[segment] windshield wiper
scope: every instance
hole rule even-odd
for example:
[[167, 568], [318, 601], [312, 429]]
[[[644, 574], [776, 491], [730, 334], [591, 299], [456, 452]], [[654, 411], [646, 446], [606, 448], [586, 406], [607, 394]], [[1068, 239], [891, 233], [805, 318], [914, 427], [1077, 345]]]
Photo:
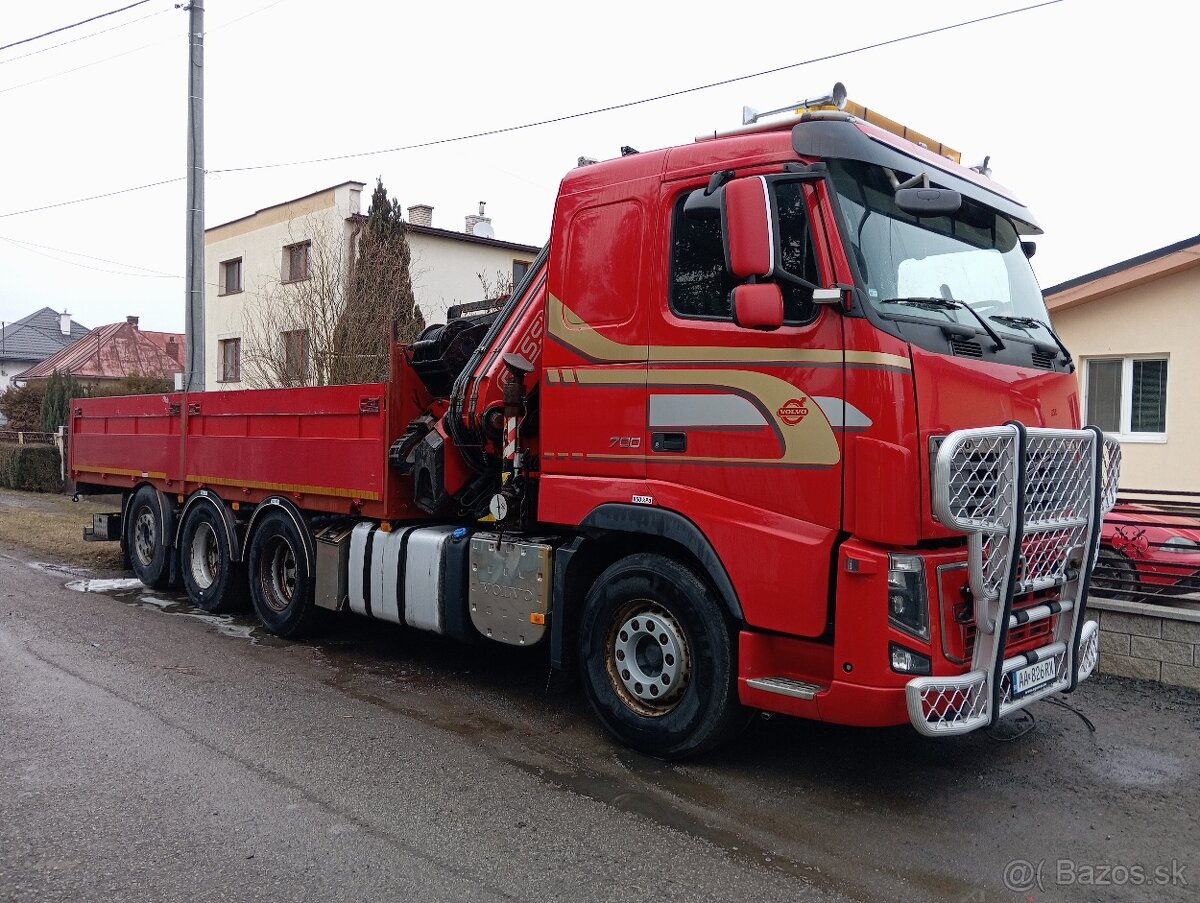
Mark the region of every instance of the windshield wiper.
[[909, 297], [902, 298], [885, 299], [878, 303], [913, 306], [933, 310], [957, 310], [963, 306], [960, 302], [937, 297]]
[[1005, 325], [1014, 326], [1025, 329], [1042, 328], [1049, 334], [1061, 352], [1064, 361], [1074, 369], [1073, 361], [1069, 351], [1056, 333], [1048, 323], [1036, 318], [1031, 317], [1000, 315], [994, 315], [989, 318]]
[[936, 297], [913, 297], [908, 298], [887, 299], [879, 303], [887, 303], [919, 307], [931, 310], [967, 310], [993, 342], [995, 351], [1005, 350], [1006, 346], [997, 332], [988, 324], [984, 318], [967, 303], [948, 298]]

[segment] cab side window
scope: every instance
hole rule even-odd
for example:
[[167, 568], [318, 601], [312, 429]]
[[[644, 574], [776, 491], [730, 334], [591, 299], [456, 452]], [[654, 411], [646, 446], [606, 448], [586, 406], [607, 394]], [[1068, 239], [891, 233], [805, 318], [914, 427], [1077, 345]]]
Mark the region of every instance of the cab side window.
[[[684, 215], [686, 192], [676, 202], [673, 213], [671, 275], [669, 302], [671, 310], [678, 316], [685, 318], [733, 321], [730, 293], [739, 282], [726, 270], [719, 218], [695, 218]], [[797, 182], [781, 182], [773, 185], [773, 205], [776, 213], [780, 238], [780, 259], [783, 269], [814, 284], [820, 284], [815, 252], [801, 184]], [[812, 301], [811, 289], [780, 281], [784, 299], [784, 321], [790, 325], [800, 325], [813, 321], [818, 311]]]

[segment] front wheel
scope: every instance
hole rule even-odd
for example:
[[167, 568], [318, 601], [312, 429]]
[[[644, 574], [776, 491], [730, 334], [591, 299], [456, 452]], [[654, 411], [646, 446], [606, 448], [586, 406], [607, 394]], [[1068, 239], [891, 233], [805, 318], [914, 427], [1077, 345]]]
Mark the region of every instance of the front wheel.
[[283, 510], [274, 510], [264, 515], [254, 532], [250, 544], [248, 568], [251, 600], [257, 616], [268, 631], [279, 636], [288, 637], [301, 635], [314, 627], [321, 613], [315, 604], [314, 576], [310, 568], [305, 539], [291, 518]]
[[676, 759], [699, 754], [721, 743], [744, 725], [747, 713], [738, 703], [731, 629], [712, 590], [691, 570], [673, 559], [657, 554], [636, 554], [618, 561], [601, 574], [586, 598], [579, 626], [580, 672], [586, 695], [604, 727], [622, 743], [655, 756]]

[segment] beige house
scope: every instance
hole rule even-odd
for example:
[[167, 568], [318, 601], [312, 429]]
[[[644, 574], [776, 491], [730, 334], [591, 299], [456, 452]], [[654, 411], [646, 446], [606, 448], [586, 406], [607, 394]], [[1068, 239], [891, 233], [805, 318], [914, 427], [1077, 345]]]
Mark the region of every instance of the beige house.
[[1200, 235], [1068, 281], [1045, 290], [1046, 301], [1055, 329], [1075, 357], [1082, 393], [1083, 421], [1096, 424], [1119, 439], [1122, 446], [1122, 489], [1200, 491], [1200, 408], [1194, 396], [1200, 381], [1200, 319], [1197, 300], [1200, 296]]
[[[205, 389], [246, 388], [254, 384], [246, 351], [274, 342], [282, 366], [305, 371], [310, 337], [301, 320], [287, 322], [272, 299], [278, 299], [286, 286], [290, 298], [307, 298], [325, 305], [340, 302], [356, 249], [356, 237], [365, 219], [361, 208], [364, 183], [345, 182], [308, 195], [264, 208], [250, 215], [205, 230]], [[539, 247], [494, 239], [490, 219], [482, 214], [482, 205], [479, 214], [466, 216], [462, 232], [433, 227], [433, 207], [419, 205], [408, 208], [410, 271], [415, 297], [427, 322], [443, 322], [448, 306], [483, 299], [486, 288], [503, 290], [514, 277], [519, 278], [538, 253]]]

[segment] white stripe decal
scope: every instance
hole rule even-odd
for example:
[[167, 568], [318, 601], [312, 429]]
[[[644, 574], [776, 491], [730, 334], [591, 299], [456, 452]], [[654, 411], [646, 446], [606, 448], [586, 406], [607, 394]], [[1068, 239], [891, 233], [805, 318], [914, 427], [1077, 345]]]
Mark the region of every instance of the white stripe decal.
[[766, 426], [767, 422], [761, 412], [749, 401], [741, 396], [730, 394], [667, 394], [651, 393], [649, 400], [649, 420], [651, 428], [692, 427], [751, 427]]
[[831, 426], [835, 429], [858, 430], [864, 430], [873, 425], [873, 421], [859, 409], [840, 398], [824, 396], [814, 396], [812, 400], [822, 409]]

